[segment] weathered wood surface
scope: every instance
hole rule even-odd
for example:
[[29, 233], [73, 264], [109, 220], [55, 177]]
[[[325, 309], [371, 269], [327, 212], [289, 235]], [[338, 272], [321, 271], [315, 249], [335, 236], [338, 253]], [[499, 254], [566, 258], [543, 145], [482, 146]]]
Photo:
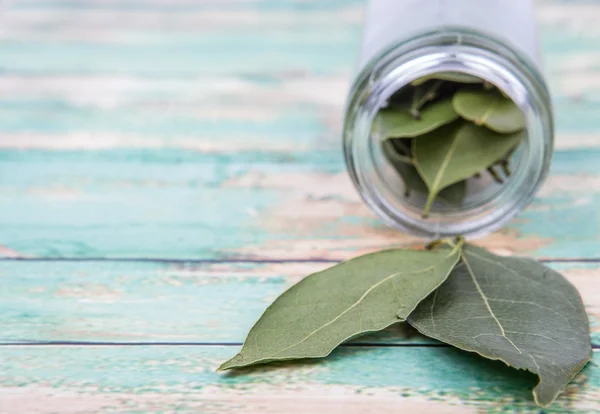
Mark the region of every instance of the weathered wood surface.
[[[356, 254], [388, 246], [419, 244], [418, 240], [384, 228], [358, 198], [345, 173], [340, 146], [341, 114], [359, 42], [364, 0], [14, 0], [0, 15], [0, 258], [0, 377], [0, 413], [170, 412], [238, 413], [391, 412], [540, 412], [531, 404], [532, 377], [439, 345], [400, 327], [361, 339], [322, 362], [261, 368], [232, 375], [213, 373], [220, 362], [234, 354], [248, 329], [272, 299], [304, 275]], [[600, 5], [590, 1], [539, 0], [542, 48], [557, 113], [557, 151], [549, 180], [533, 204], [507, 228], [478, 242], [503, 253], [516, 252], [550, 260], [581, 292], [590, 317], [595, 345], [599, 345], [600, 214], [597, 208], [600, 198], [600, 54], [598, 50]], [[548, 412], [600, 412], [598, 366], [593, 361]]]
[[[241, 344], [247, 332], [269, 304], [286, 289], [306, 275], [332, 265], [324, 263], [182, 263], [96, 262], [0, 262], [0, 313], [2, 320], [0, 343], [54, 342], [153, 343], [218, 343]], [[550, 264], [565, 275], [581, 293], [589, 315], [595, 344], [600, 345], [600, 264]], [[404, 325], [392, 327], [382, 333], [357, 339], [355, 343], [370, 344], [433, 343]]]
[[215, 373], [218, 363], [235, 353], [236, 348], [229, 346], [161, 346], [35, 347], [2, 347], [0, 365], [0, 412], [7, 414], [36, 413], [111, 413], [180, 412], [265, 414], [362, 413], [509, 413], [595, 413], [600, 403], [600, 371], [595, 362], [589, 364], [550, 409], [541, 410], [532, 403], [531, 388], [536, 384], [536, 376], [513, 370], [501, 363], [484, 360], [473, 355], [449, 348], [369, 347], [342, 347], [324, 361], [273, 365], [230, 374]]
[[[340, 259], [385, 246], [414, 243], [413, 239], [383, 227], [358, 198], [345, 173], [340, 146], [341, 113], [360, 36], [363, 1], [252, 1], [246, 2], [138, 1], [13, 1], [3, 14], [0, 41], [0, 254], [5, 256], [66, 257], [157, 257], [202, 259], [224, 257]], [[597, 100], [600, 89], [595, 16], [600, 14], [600, 4], [546, 0], [539, 3], [543, 50], [557, 109], [558, 148], [551, 177], [534, 204], [507, 228], [481, 241], [487, 246], [507, 252], [519, 251], [545, 258], [597, 258], [600, 250], [598, 205], [600, 141]]]
[[[5, 150], [1, 153], [0, 202], [1, 253], [9, 256], [40, 257], [101, 257], [213, 259], [217, 258], [290, 259], [347, 259], [357, 254], [395, 245], [417, 244], [421, 241], [384, 227], [360, 200], [343, 169], [340, 150], [338, 146], [329, 160], [325, 153], [273, 154], [258, 153], [214, 154], [181, 150], [106, 150], [81, 153]], [[597, 258], [600, 247], [597, 235], [600, 227], [597, 206], [600, 200], [597, 190], [600, 180], [596, 173], [600, 151], [588, 148], [559, 152], [556, 156], [552, 175], [534, 203], [506, 228], [480, 241], [483, 245], [505, 253], [518, 252], [544, 258]]]

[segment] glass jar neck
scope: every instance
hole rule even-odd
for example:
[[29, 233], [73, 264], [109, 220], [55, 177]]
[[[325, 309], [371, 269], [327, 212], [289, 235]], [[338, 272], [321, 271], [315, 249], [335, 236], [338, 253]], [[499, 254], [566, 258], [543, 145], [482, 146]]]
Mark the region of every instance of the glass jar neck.
[[[356, 187], [367, 204], [389, 225], [411, 233], [433, 238], [461, 235], [473, 237], [498, 229], [525, 207], [533, 198], [548, 172], [553, 150], [554, 131], [550, 96], [544, 81], [535, 64], [517, 51], [497, 40], [482, 34], [458, 28], [446, 28], [418, 36], [395, 45], [371, 61], [360, 73], [350, 92], [344, 128], [344, 149], [347, 167]], [[520, 107], [526, 117], [528, 137], [517, 169], [509, 181], [490, 201], [472, 208], [441, 211], [425, 220], [416, 212], [408, 208], [406, 201], [395, 192], [384, 178], [379, 154], [381, 145], [371, 133], [373, 120], [378, 112], [395, 92], [419, 78], [441, 72], [457, 72], [476, 76], [498, 87]]]

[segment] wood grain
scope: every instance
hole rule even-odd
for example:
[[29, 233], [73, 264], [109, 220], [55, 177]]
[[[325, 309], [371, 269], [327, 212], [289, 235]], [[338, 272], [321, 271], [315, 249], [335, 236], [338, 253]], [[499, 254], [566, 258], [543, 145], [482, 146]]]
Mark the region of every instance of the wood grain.
[[[48, 262], [0, 262], [0, 313], [3, 317], [0, 343], [52, 342], [173, 343], [226, 343], [241, 344], [250, 328], [274, 299], [292, 285], [311, 273], [322, 270], [332, 264], [320, 263], [230, 263]], [[560, 270], [581, 293], [590, 318], [594, 343], [600, 345], [600, 264], [551, 264], [554, 269]], [[359, 338], [354, 342], [365, 344], [428, 344], [433, 343], [405, 325], [396, 325], [379, 334]]]
[[[214, 372], [219, 363], [234, 353], [235, 347], [170, 346], [138, 347], [43, 347], [2, 347], [3, 357], [0, 361], [0, 411], [4, 413], [33, 412], [37, 413], [128, 412], [277, 413], [307, 414], [316, 412], [389, 413], [422, 411], [447, 413], [508, 412], [540, 413], [540, 409], [532, 403], [531, 389], [536, 383], [535, 376], [508, 368], [504, 364], [486, 360], [475, 355], [449, 348], [366, 347], [341, 348], [325, 361], [281, 364], [228, 374]], [[600, 397], [598, 393], [599, 371], [596, 363], [592, 361], [550, 408], [543, 413], [587, 413], [600, 410]]]
[[[5, 29], [0, 33], [0, 112], [0, 229], [0, 255], [30, 257], [140, 257], [206, 259], [225, 257], [300, 259], [343, 259], [382, 247], [414, 244], [417, 240], [384, 227], [360, 200], [344, 171], [339, 137], [344, 100], [358, 47], [363, 1], [303, 2], [301, 7], [292, 2], [263, 1], [208, 3], [154, 1], [150, 4], [123, 1], [40, 2], [14, 1], [4, 14]], [[587, 2], [539, 1], [543, 51], [555, 99], [558, 132], [556, 153], [551, 177], [533, 205], [505, 229], [481, 241], [486, 246], [505, 253], [519, 252], [542, 258], [598, 258], [600, 221], [597, 209], [600, 174], [596, 160], [600, 156], [598, 56], [594, 52], [599, 33], [589, 16], [600, 12], [600, 7]]]
[[[0, 356], [0, 413], [174, 412], [235, 413], [394, 412], [540, 412], [531, 402], [532, 376], [439, 345], [400, 327], [346, 345], [325, 361], [278, 365], [224, 375], [213, 370], [235, 352], [248, 329], [272, 299], [300, 278], [335, 261], [384, 247], [422, 245], [421, 241], [383, 227], [360, 200], [345, 173], [340, 146], [343, 105], [359, 45], [364, 0], [14, 0], [0, 12], [0, 253]], [[585, 0], [538, 0], [542, 48], [557, 115], [557, 149], [551, 176], [534, 203], [505, 229], [478, 242], [502, 254], [519, 253], [549, 259], [581, 292], [591, 320], [594, 342], [599, 345], [599, 277], [600, 183], [600, 100], [599, 5]], [[593, 360], [548, 412], [586, 413], [600, 411], [598, 365]], [[54, 258], [60, 261], [12, 261], [5, 258]]]
[[[283, 154], [248, 152], [228, 155], [169, 149], [152, 151], [119, 149], [77, 153], [9, 150], [0, 151], [0, 182], [0, 243], [6, 250], [5, 255], [29, 257], [139, 257], [205, 259], [225, 258], [282, 259], [347, 259], [357, 254], [397, 245], [423, 244], [420, 240], [384, 227], [360, 200], [343, 169], [340, 153], [328, 157], [327, 152]], [[502, 253], [520, 253], [545, 258], [597, 258], [600, 245], [597, 236], [600, 220], [596, 206], [600, 203], [600, 178], [595, 171], [600, 150], [587, 148], [556, 153], [553, 173], [533, 204], [506, 228], [482, 240], [481, 244]]]

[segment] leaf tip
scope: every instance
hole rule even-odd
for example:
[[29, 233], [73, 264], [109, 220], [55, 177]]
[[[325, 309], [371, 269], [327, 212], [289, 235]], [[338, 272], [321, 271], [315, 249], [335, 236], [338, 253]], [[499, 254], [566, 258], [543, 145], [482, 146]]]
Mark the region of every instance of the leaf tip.
[[239, 353], [232, 358], [228, 360], [223, 363], [217, 368], [216, 372], [221, 372], [236, 368], [243, 366], [243, 364], [239, 361], [243, 360], [243, 358]]
[[215, 371], [216, 372], [223, 372], [229, 370], [231, 367], [227, 364], [231, 361], [226, 361], [218, 367]]
[[536, 389], [537, 385], [532, 392], [533, 396], [534, 402], [537, 406], [544, 409], [549, 407], [555, 401], [558, 396], [558, 394], [554, 395], [550, 400], [546, 400], [542, 401]]

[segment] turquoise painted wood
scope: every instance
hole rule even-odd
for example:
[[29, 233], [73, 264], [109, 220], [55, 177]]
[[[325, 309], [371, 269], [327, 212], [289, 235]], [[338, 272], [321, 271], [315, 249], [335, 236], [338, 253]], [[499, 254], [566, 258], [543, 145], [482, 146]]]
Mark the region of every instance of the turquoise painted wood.
[[[249, 327], [271, 301], [299, 278], [341, 259], [393, 245], [419, 245], [423, 242], [383, 227], [359, 199], [344, 171], [340, 142], [343, 105], [359, 43], [364, 0], [85, 0], [14, 0], [0, 14], [0, 364], [0, 413], [164, 412], [244, 413], [541, 412], [532, 405], [530, 391], [536, 379], [498, 364], [442, 346], [401, 327], [355, 341], [323, 361], [269, 366], [233, 374], [216, 374], [213, 369], [236, 352]], [[599, 345], [599, 290], [600, 176], [600, 56], [598, 52], [600, 4], [584, 0], [539, 0], [542, 51], [557, 113], [557, 150], [550, 178], [532, 205], [508, 227], [478, 242], [500, 253], [518, 253], [549, 259], [581, 292], [589, 314], [595, 345]], [[548, 412], [586, 413], [600, 411], [598, 365], [593, 360]]]
[[[270, 1], [204, 3], [156, 1], [142, 7], [139, 2], [93, 1], [89, 2], [29, 1], [16, 0], [4, 11], [0, 36], [0, 216], [0, 254], [6, 256], [65, 257], [152, 257], [203, 259], [241, 257], [294, 259], [317, 258], [341, 259], [385, 246], [414, 243], [413, 239], [384, 228], [359, 199], [345, 175], [340, 146], [341, 113], [359, 40], [363, 1], [284, 2], [276, 6]], [[590, 2], [539, 1], [543, 52], [556, 102], [558, 145], [551, 177], [533, 206], [502, 231], [484, 240], [485, 245], [505, 252], [522, 252], [543, 258], [598, 258], [600, 217], [597, 213], [600, 145], [597, 102], [600, 89], [595, 50], [599, 36], [592, 18], [600, 7]]]
[[[0, 363], [0, 411], [7, 414], [27, 412], [51, 413], [56, 412], [135, 413], [152, 412], [253, 413], [366, 413], [430, 412], [441, 413], [541, 413], [540, 409], [532, 404], [531, 389], [536, 383], [536, 376], [508, 368], [502, 363], [489, 361], [468, 353], [449, 348], [361, 347], [342, 347], [326, 360], [274, 365], [231, 374], [214, 372], [220, 362], [233, 354], [235, 347], [226, 346], [82, 347], [37, 347], [3, 347]], [[595, 363], [590, 363], [546, 413], [588, 413], [596, 411], [600, 402], [598, 394], [600, 371]]]
[[[179, 149], [145, 150], [112, 150], [50, 153], [37, 150], [4, 150], [0, 154], [0, 214], [0, 252], [10, 256], [57, 257], [136, 257], [210, 259], [221, 258], [304, 259], [347, 259], [356, 254], [391, 246], [418, 243], [416, 239], [385, 228], [362, 203], [346, 176], [339, 150], [328, 154], [320, 151], [283, 154], [252, 152], [233, 154], [210, 154]], [[547, 258], [597, 258], [600, 245], [597, 236], [600, 220], [597, 208], [600, 196], [594, 189], [600, 185], [600, 175], [596, 174], [600, 149], [563, 150], [556, 154], [552, 175], [534, 204], [508, 227], [482, 241], [485, 246], [498, 250]]]
[[[0, 343], [54, 342], [181, 343], [242, 344], [247, 333], [269, 304], [289, 287], [306, 275], [330, 266], [324, 263], [228, 263], [207, 264], [187, 263], [91, 262], [0, 262], [0, 313], [2, 320]], [[562, 272], [581, 292], [590, 318], [594, 343], [600, 346], [600, 283], [600, 264], [551, 264], [556, 269]], [[397, 325], [383, 332], [357, 339], [354, 343], [369, 344], [434, 344], [405, 325]]]

